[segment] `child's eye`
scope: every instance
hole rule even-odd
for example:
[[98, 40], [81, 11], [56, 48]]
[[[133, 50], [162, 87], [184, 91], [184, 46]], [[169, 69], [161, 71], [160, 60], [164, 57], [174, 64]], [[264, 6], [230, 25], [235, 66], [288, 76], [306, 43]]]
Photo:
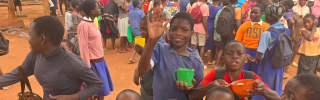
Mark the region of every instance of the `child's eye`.
[[187, 32], [189, 30], [183, 29], [184, 32]]

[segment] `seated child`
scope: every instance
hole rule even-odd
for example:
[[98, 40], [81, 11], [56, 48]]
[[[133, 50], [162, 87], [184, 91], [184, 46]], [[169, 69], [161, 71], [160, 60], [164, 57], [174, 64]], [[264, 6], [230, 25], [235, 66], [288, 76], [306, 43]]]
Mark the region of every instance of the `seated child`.
[[127, 89], [122, 91], [117, 95], [116, 100], [140, 100], [140, 94], [135, 91], [130, 89]]
[[234, 100], [233, 96], [234, 98], [234, 96], [231, 90], [228, 88], [224, 86], [218, 86], [214, 87], [209, 90], [208, 91], [206, 95], [206, 99], [204, 100]]
[[[22, 67], [27, 76], [34, 75], [43, 89], [43, 100], [61, 99], [65, 98], [67, 100], [83, 100], [92, 96], [97, 93], [102, 89], [103, 85], [102, 81], [100, 79], [88, 66], [81, 58], [69, 52], [60, 46], [62, 40], [64, 35], [64, 29], [63, 25], [60, 20], [54, 17], [50, 16], [44, 16], [35, 19], [31, 24], [29, 30], [29, 43], [31, 47], [31, 52], [27, 56], [25, 60], [22, 65]], [[0, 87], [10, 85], [18, 82], [22, 79], [17, 68], [12, 71], [0, 77]], [[80, 88], [83, 82], [87, 83], [87, 87], [82, 90]]]
[[296, 76], [289, 80], [285, 86], [283, 93], [280, 100], [320, 100], [320, 84], [319, 86], [320, 81], [320, 77], [314, 74], [310, 74], [304, 73], [306, 74], [300, 74]]
[[[273, 31], [270, 30], [266, 31], [262, 34], [261, 35], [258, 48], [256, 57], [255, 58], [257, 63], [261, 63], [258, 68], [258, 70], [257, 75], [261, 77], [261, 78], [270, 88], [271, 89], [275, 91], [280, 95], [282, 94], [282, 90], [284, 74], [284, 68], [278, 68], [274, 67], [271, 63], [271, 55], [274, 53], [278, 37], [278, 34]], [[278, 4], [273, 3], [266, 8], [265, 13], [266, 17], [265, 18], [267, 23], [270, 23], [270, 28], [274, 28], [278, 30], [279, 32], [283, 31], [284, 27], [282, 22], [279, 22], [279, 19], [283, 17], [283, 16], [286, 12], [284, 7]], [[290, 35], [290, 31], [287, 27], [286, 29], [286, 33], [289, 37]], [[256, 100], [260, 100], [264, 97], [262, 97]]]
[[[264, 83], [263, 83], [261, 78], [253, 72], [249, 71], [246, 71], [242, 70], [243, 65], [247, 62], [246, 50], [245, 46], [241, 42], [234, 40], [233, 40], [226, 44], [226, 45], [224, 49], [224, 60], [226, 67], [226, 69], [215, 69], [208, 73], [202, 81], [197, 87], [196, 89], [193, 89], [189, 95], [189, 99], [193, 100], [202, 98], [206, 95], [207, 91], [213, 87], [218, 86], [229, 86], [230, 91], [231, 90], [233, 89], [228, 85], [235, 81], [245, 79], [252, 79], [256, 80], [254, 81], [255, 89], [253, 90], [249, 90], [247, 91], [252, 92], [247, 95], [249, 96], [253, 96], [252, 98], [257, 97], [253, 95], [260, 95], [264, 96], [268, 100], [278, 100], [277, 95], [279, 95], [275, 92], [269, 89], [269, 87]], [[247, 100], [244, 98], [240, 98], [235, 95], [234, 94], [234, 99], [237, 100]], [[262, 100], [260, 99], [251, 99], [254, 100]], [[258, 91], [261, 90], [263, 91]]]
[[299, 47], [300, 58], [298, 62], [298, 66], [297, 75], [299, 74], [306, 73], [316, 74], [316, 67], [318, 66], [318, 62], [320, 53], [319, 51], [320, 49], [319, 45], [320, 43], [319, 39], [320, 33], [320, 29], [316, 27], [317, 23], [316, 19], [315, 21], [315, 16], [312, 14], [308, 14], [303, 18], [304, 28], [301, 29], [302, 41], [300, 48]]
[[[256, 4], [256, 5], [252, 7], [250, 15], [251, 16], [250, 18], [251, 20], [246, 22], [240, 26], [240, 27], [236, 35], [235, 40], [242, 42], [245, 45], [246, 49], [246, 53], [254, 57], [256, 55], [260, 38], [261, 34], [269, 28], [269, 25], [260, 19], [263, 14], [264, 10], [264, 6], [261, 4]], [[253, 61], [247, 63], [243, 66], [243, 70], [252, 71], [256, 73], [259, 66], [259, 64]]]
[[[204, 65], [201, 60], [197, 50], [194, 50], [187, 47], [187, 44], [194, 32], [193, 29], [194, 22], [192, 17], [189, 13], [185, 12], [178, 12], [172, 19], [170, 23], [169, 38], [170, 36], [170, 44], [157, 43], [158, 40], [162, 35], [168, 23], [167, 21], [163, 26], [162, 24], [165, 19], [165, 15], [161, 17], [161, 21], [156, 20], [151, 23], [149, 22], [149, 15], [147, 15], [148, 28], [148, 33], [149, 35], [148, 42], [146, 45], [139, 62], [138, 69], [140, 74], [146, 74], [150, 69], [154, 69], [153, 92], [153, 99], [156, 100], [177, 99], [178, 100], [187, 100], [188, 98], [186, 94], [190, 92], [193, 87], [198, 85], [200, 81], [202, 81], [204, 73]], [[180, 88], [183, 84], [178, 81], [175, 81], [172, 75], [173, 72], [179, 68], [187, 68], [194, 69], [194, 79], [193, 86], [190, 87], [184, 86], [184, 89]], [[155, 20], [155, 16], [151, 19]], [[176, 86], [180, 83], [181, 85]], [[159, 14], [157, 18], [159, 18]]]

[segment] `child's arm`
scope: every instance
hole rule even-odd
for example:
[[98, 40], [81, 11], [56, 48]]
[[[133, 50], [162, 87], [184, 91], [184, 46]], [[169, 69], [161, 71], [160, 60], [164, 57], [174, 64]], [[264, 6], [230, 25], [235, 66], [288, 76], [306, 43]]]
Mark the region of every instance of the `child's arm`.
[[148, 71], [151, 67], [150, 62], [153, 51], [154, 48], [158, 40], [162, 35], [168, 23], [167, 21], [163, 26], [162, 23], [164, 22], [166, 14], [164, 13], [165, 14], [161, 17], [161, 21], [158, 20], [160, 19], [160, 14], [157, 14], [157, 18], [159, 18], [159, 19], [156, 19], [155, 16], [156, 16], [155, 13], [152, 17], [152, 23], [150, 23], [149, 19], [149, 15], [147, 15], [147, 19], [148, 29], [149, 37], [147, 45], [146, 44], [145, 49], [141, 56], [138, 66], [139, 72], [142, 74], [144, 74], [148, 72]]
[[268, 48], [270, 42], [271, 44], [271, 38], [274, 37], [270, 31], [266, 31], [262, 33], [260, 37], [259, 44], [256, 56], [255, 58], [257, 63], [260, 63], [262, 58], [263, 53], [265, 53], [265, 52]]
[[290, 30], [291, 28], [292, 30], [294, 23], [295, 25], [295, 20], [294, 22], [293, 18], [291, 18], [287, 20], [289, 24], [288, 26]]
[[228, 84], [226, 81], [219, 79], [217, 80], [216, 80], [210, 83], [205, 86], [204, 86], [201, 84], [199, 84], [196, 88], [192, 90], [188, 96], [189, 98], [189, 100], [197, 100], [201, 99], [206, 95], [207, 91], [216, 86], [224, 86], [228, 87], [227, 83]]
[[87, 31], [88, 32], [89, 32], [87, 28], [82, 25], [83, 26], [79, 26], [77, 30], [78, 37], [79, 43], [80, 55], [82, 59], [89, 67], [90, 69], [91, 67], [89, 54], [88, 35]]
[[205, 30], [206, 34], [205, 32], [206, 36], [206, 40], [210, 39], [209, 38], [208, 30], [207, 25], [207, 20], [208, 16], [203, 16], [203, 18], [202, 22], [204, 26]]
[[77, 19], [77, 15], [73, 14], [72, 17], [72, 23], [75, 30], [77, 30], [78, 23], [76, 19]]
[[[314, 24], [314, 28], [313, 26], [311, 33], [309, 35], [306, 30], [301, 30], [301, 33], [304, 38], [309, 41], [312, 41], [314, 37], [315, 31], [316, 33], [317, 29]], [[315, 23], [315, 22], [314, 21], [314, 23]]]
[[280, 98], [280, 97], [277, 92], [267, 88], [263, 82], [262, 82], [258, 79], [257, 78], [254, 82], [255, 87], [254, 90], [248, 90], [248, 92], [251, 92], [247, 95], [252, 96], [257, 95], [261, 95], [267, 99], [268, 100], [279, 100]]

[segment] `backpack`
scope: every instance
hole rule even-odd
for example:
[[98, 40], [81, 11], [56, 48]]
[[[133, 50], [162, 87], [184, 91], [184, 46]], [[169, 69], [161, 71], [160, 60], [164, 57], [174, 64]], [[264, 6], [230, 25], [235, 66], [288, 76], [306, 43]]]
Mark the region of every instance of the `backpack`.
[[0, 56], [5, 55], [9, 53], [9, 40], [5, 39], [2, 33], [0, 31]]
[[192, 8], [190, 11], [190, 15], [193, 17], [194, 23], [202, 23], [203, 17], [202, 12], [201, 14], [201, 9], [200, 8], [202, 4], [198, 5], [198, 3], [196, 3], [196, 7]]
[[225, 36], [233, 34], [233, 30], [234, 30], [236, 25], [235, 24], [235, 8], [237, 7], [231, 7], [233, 6], [229, 5], [222, 9], [222, 10], [218, 18], [216, 30], [217, 33], [222, 36]]
[[[266, 51], [269, 56], [270, 57], [272, 66], [276, 68], [282, 68], [286, 66], [290, 65], [291, 61], [293, 57], [293, 50], [292, 41], [290, 37], [286, 34], [287, 29], [285, 28], [283, 28], [282, 32], [278, 32], [280, 31], [274, 28], [270, 28], [266, 31], [271, 31], [277, 34], [278, 34], [278, 38], [277, 36], [276, 41], [274, 44], [275, 44], [273, 48], [274, 48], [273, 54], [271, 54], [269, 49], [266, 50]], [[262, 68], [261, 73], [263, 73], [265, 60], [263, 60], [262, 64]]]
[[[217, 69], [213, 80], [223, 79], [221, 80], [223, 80], [226, 70], [227, 69]], [[245, 79], [251, 79], [255, 80], [255, 79], [254, 75], [252, 71], [247, 71], [243, 70], [243, 72]], [[235, 95], [237, 94], [234, 94], [234, 100], [240, 100], [240, 98]], [[249, 97], [248, 100], [251, 100], [253, 98]]]
[[250, 21], [251, 20], [250, 17], [251, 10], [253, 6], [257, 4], [256, 2], [248, 2], [248, 5], [246, 7], [244, 17], [243, 19], [243, 23], [247, 21]]
[[300, 33], [300, 29], [302, 29], [304, 27], [303, 22], [303, 17], [296, 13], [297, 12], [292, 13], [294, 12], [289, 12], [291, 15], [295, 23], [294, 23], [293, 27], [289, 27], [291, 31], [290, 32], [290, 36], [292, 40], [298, 40], [302, 38], [302, 35]]

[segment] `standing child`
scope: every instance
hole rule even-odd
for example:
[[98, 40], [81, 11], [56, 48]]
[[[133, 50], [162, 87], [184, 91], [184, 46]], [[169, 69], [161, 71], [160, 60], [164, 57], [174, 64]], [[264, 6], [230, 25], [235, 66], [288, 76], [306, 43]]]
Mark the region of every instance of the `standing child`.
[[[242, 70], [243, 65], [247, 62], [246, 48], [245, 47], [241, 42], [234, 40], [232, 40], [225, 46], [224, 51], [224, 60], [226, 65], [226, 69], [215, 69], [211, 71], [211, 72], [207, 74], [197, 87], [197, 88], [192, 90], [189, 96], [189, 100], [198, 100], [204, 97], [208, 90], [212, 88], [213, 87], [219, 86], [223, 86], [227, 87], [231, 90], [233, 91], [232, 87], [230, 85], [232, 82], [244, 79], [251, 79], [255, 80], [253, 83], [255, 86], [254, 90], [248, 90], [246, 91], [251, 92], [246, 95], [252, 97], [253, 95], [252, 100], [264, 100], [262, 99], [253, 99], [256, 97], [260, 95], [261, 95], [268, 99], [269, 100], [279, 100], [279, 97], [276, 92], [273, 91], [269, 89], [268, 85], [264, 83], [260, 77], [253, 72], [249, 71], [246, 71]], [[241, 98], [236, 95], [234, 95], [234, 100], [250, 100], [252, 99]]]
[[127, 51], [131, 51], [131, 49], [127, 49], [126, 43], [127, 44], [128, 42], [127, 37], [127, 33], [128, 23], [129, 17], [128, 19], [129, 10], [127, 2], [127, 0], [119, 0], [117, 1], [119, 10], [118, 25], [119, 33], [121, 38], [120, 39], [120, 48], [119, 52], [122, 53], [126, 53]]
[[[63, 13], [62, 4], [65, 4], [66, 5], [65, 1], [66, 2], [68, 1], [66, 0], [59, 0], [59, 4], [61, 15], [60, 13], [60, 17], [63, 17]], [[67, 10], [67, 8], [64, 9]]]
[[71, 39], [75, 37], [76, 33], [77, 33], [75, 27], [73, 26], [73, 22], [72, 17], [73, 13], [72, 15], [73, 7], [72, 8], [71, 3], [67, 1], [65, 4], [67, 9], [65, 16], [65, 27], [67, 31], [68, 35], [67, 33], [67, 39], [71, 40]]
[[150, 1], [152, 0], [145, 0], [142, 8], [143, 8], [143, 11], [145, 15], [146, 15], [149, 10]]
[[[27, 17], [27, 16], [23, 14], [22, 9], [22, 5], [20, 0], [15, 0], [14, 3], [15, 10], [16, 14], [17, 17]], [[20, 11], [20, 16], [19, 15], [19, 14], [16, 7], [18, 6]]]
[[56, 9], [54, 4], [53, 1], [54, 0], [49, 0], [50, 10], [50, 15], [54, 17], [57, 17], [56, 13]]
[[86, 15], [83, 17], [83, 21], [79, 24], [77, 31], [78, 37], [79, 35], [79, 40], [80, 52], [82, 60], [89, 66], [102, 81], [103, 83], [103, 87], [98, 93], [94, 95], [96, 99], [100, 100], [104, 100], [104, 96], [106, 96], [110, 94], [110, 92], [114, 90], [113, 85], [109, 71], [105, 60], [104, 59], [104, 54], [102, 45], [101, 40], [101, 34], [98, 28], [94, 22], [93, 19], [96, 17], [100, 16], [100, 10], [97, 2], [93, 0], [85, 0], [82, 6], [81, 4], [83, 10]]
[[205, 45], [205, 50], [211, 50], [208, 63], [210, 65], [214, 64], [213, 63], [213, 59], [215, 55], [215, 49], [214, 40], [215, 22], [214, 24], [217, 12], [222, 8], [220, 6], [219, 8], [220, 1], [218, 0], [213, 0], [213, 4], [211, 5], [209, 5], [209, 13], [210, 15], [208, 17], [207, 23], [209, 38], [210, 39], [206, 40]]
[[297, 75], [304, 73], [307, 73], [316, 74], [316, 70], [318, 63], [320, 52], [320, 43], [319, 39], [320, 35], [320, 29], [316, 27], [317, 23], [319, 23], [315, 20], [315, 16], [312, 14], [307, 14], [303, 19], [304, 28], [301, 29], [302, 38], [302, 42], [300, 47], [299, 50], [300, 56], [298, 64], [298, 68]]
[[198, 7], [198, 5], [200, 9], [199, 9], [202, 15], [202, 22], [200, 22], [194, 23], [194, 33], [191, 38], [191, 44], [193, 45], [193, 49], [198, 49], [198, 47], [200, 47], [199, 52], [200, 50], [200, 57], [202, 61], [205, 53], [205, 43], [208, 38], [209, 40], [209, 37], [207, 25], [207, 21], [209, 14], [209, 8], [205, 1], [203, 0], [196, 2], [196, 0], [191, 0], [190, 3], [191, 4], [187, 6], [187, 8], [189, 11], [190, 14], [194, 8], [195, 11]]
[[[132, 33], [136, 36], [141, 36], [140, 24], [140, 20], [144, 17], [143, 11], [139, 9], [141, 5], [140, 6], [139, 0], [134, 0], [133, 3], [134, 9], [129, 12], [129, 16], [130, 26]], [[137, 61], [133, 59], [135, 54], [136, 54], [136, 51], [134, 51], [130, 59], [129, 60], [129, 64], [133, 64], [137, 62]]]
[[297, 0], [298, 4], [297, 2], [297, 5], [292, 8], [293, 11], [297, 13], [303, 17], [307, 14], [310, 13], [309, 8], [307, 5], [307, 2], [310, 0]]
[[[185, 12], [179, 12], [172, 18], [170, 26], [169, 34], [170, 40], [170, 44], [157, 43], [158, 40], [162, 35], [168, 23], [167, 21], [166, 24], [162, 25], [165, 19], [165, 15], [161, 17], [161, 21], [157, 21], [160, 15], [157, 17], [153, 16], [151, 24], [147, 16], [149, 38], [141, 57], [139, 62], [138, 69], [141, 75], [147, 73], [150, 69], [154, 69], [153, 92], [153, 100], [165, 100], [169, 99], [186, 100], [188, 99], [188, 94], [193, 87], [198, 85], [200, 81], [202, 81], [204, 73], [203, 64], [197, 51], [198, 50], [191, 49], [186, 46], [191, 37], [194, 32], [193, 31], [194, 20], [190, 14]], [[179, 68], [187, 68], [194, 69], [194, 74], [193, 85], [190, 87], [184, 86], [185, 89], [181, 88], [183, 83], [178, 81], [175, 81], [172, 75], [173, 72]]]
[[[264, 10], [264, 6], [261, 4], [256, 4], [256, 5], [252, 7], [250, 14], [251, 18], [250, 16], [251, 21], [248, 21], [241, 25], [236, 35], [235, 40], [242, 42], [245, 45], [246, 49], [246, 53], [254, 57], [257, 53], [258, 46], [261, 34], [269, 28], [269, 25], [260, 19], [263, 14]], [[257, 70], [260, 64], [253, 62], [248, 62], [243, 66], [243, 70], [252, 71], [256, 73], [257, 73]]]
[[250, 21], [250, 12], [253, 6], [257, 4], [257, 0], [249, 0], [246, 2], [242, 3], [241, 14], [241, 20], [242, 22], [240, 23], [246, 23], [244, 22]]
[[[28, 41], [30, 45], [31, 51], [27, 56], [22, 65], [23, 70], [27, 76], [34, 75], [43, 89], [43, 99], [46, 100], [57, 100], [61, 99], [70, 100], [83, 100], [90, 97], [102, 89], [103, 84], [99, 78], [88, 66], [81, 58], [73, 54], [65, 49], [60, 45], [64, 35], [64, 28], [61, 22], [57, 18], [50, 16], [45, 16], [37, 18], [30, 24], [29, 32], [30, 37]], [[17, 68], [12, 71], [0, 77], [0, 87], [7, 86], [18, 82], [22, 79]], [[84, 81], [88, 86], [82, 90], [79, 89]]]
[[[261, 63], [258, 69], [257, 76], [258, 74], [261, 78], [270, 88], [271, 89], [275, 91], [280, 95], [282, 94], [283, 78], [284, 72], [284, 68], [278, 68], [274, 67], [271, 63], [271, 55], [274, 53], [278, 37], [278, 35], [275, 31], [268, 30], [261, 34], [258, 48], [256, 57], [256, 62], [258, 63], [263, 62], [265, 63]], [[267, 23], [270, 23], [270, 28], [274, 28], [278, 30], [280, 32], [282, 32], [284, 28], [282, 22], [278, 22], [281, 17], [285, 14], [285, 8], [282, 6], [278, 4], [273, 3], [266, 8], [265, 13], [266, 17], [265, 18]], [[286, 28], [286, 33], [289, 37], [290, 35], [290, 30]], [[263, 96], [259, 98], [255, 100], [263, 100]], [[264, 58], [263, 59], [263, 60], [260, 59]]]

